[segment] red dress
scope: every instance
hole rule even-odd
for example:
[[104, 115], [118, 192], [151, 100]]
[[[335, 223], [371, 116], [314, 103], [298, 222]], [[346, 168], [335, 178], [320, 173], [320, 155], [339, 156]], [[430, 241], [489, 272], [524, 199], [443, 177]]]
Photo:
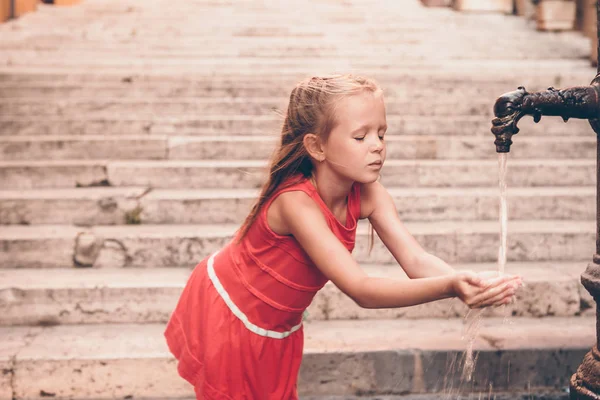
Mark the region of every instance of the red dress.
[[331, 230], [351, 253], [354, 247], [357, 222], [360, 214], [360, 185], [355, 182], [348, 197], [346, 225], [341, 224], [323, 202], [310, 181], [303, 177], [294, 177], [268, 200], [240, 244], [233, 240], [218, 252], [200, 262], [192, 272], [164, 332], [170, 350], [178, 361], [178, 373], [193, 385], [198, 399], [226, 400], [277, 400], [298, 399], [296, 385], [303, 352], [303, 314], [315, 295], [328, 280], [312, 262], [293, 236], [278, 235], [269, 228], [265, 213], [276, 195], [289, 191], [302, 191], [308, 194], [320, 207]]

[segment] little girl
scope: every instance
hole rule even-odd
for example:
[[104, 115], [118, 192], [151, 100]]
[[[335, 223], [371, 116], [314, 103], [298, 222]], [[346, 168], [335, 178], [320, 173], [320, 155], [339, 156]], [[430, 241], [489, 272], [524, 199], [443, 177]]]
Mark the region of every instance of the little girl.
[[[198, 399], [223, 400], [280, 400], [297, 399], [296, 383], [303, 352], [303, 314], [317, 292], [330, 280], [361, 307], [370, 308], [406, 307], [456, 296], [472, 308], [500, 305], [510, 301], [521, 282], [518, 276], [505, 276], [490, 280], [471, 272], [456, 272], [450, 266], [421, 247], [403, 225], [391, 197], [378, 180], [386, 155], [384, 138], [387, 127], [382, 90], [373, 80], [351, 75], [341, 75], [326, 78], [316, 77], [301, 82], [292, 90], [278, 148], [270, 165], [270, 174], [255, 205], [230, 243], [198, 264], [193, 271], [166, 328], [165, 335], [169, 348], [177, 359], [179, 374], [193, 385]], [[352, 256], [358, 220], [366, 218], [410, 279], [398, 280], [366, 276]]]

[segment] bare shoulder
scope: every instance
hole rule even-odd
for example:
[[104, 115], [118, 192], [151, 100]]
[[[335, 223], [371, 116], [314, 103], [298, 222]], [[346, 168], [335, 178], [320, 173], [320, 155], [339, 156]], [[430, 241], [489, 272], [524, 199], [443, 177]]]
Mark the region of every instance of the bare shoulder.
[[292, 233], [288, 222], [290, 217], [301, 215], [308, 210], [316, 210], [320, 212], [319, 207], [309, 195], [303, 191], [299, 190], [294, 190], [282, 193], [275, 198], [268, 209], [266, 214], [268, 226], [276, 233], [280, 235], [291, 235]]
[[373, 213], [382, 200], [389, 196], [389, 194], [383, 185], [378, 181], [373, 182], [365, 184], [361, 184], [361, 188], [360, 203], [361, 204], [360, 219], [369, 218]]

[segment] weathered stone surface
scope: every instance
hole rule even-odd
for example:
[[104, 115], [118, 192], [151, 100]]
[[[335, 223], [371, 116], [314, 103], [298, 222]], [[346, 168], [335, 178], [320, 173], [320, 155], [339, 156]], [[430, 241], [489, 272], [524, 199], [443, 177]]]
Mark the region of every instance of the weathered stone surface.
[[136, 208], [138, 204], [137, 198], [143, 195], [145, 189], [137, 188], [89, 188], [16, 191], [9, 191], [5, 190], [0, 192], [0, 224], [20, 224], [24, 225], [39, 224], [69, 224], [81, 226], [122, 224], [126, 222], [126, 215]]
[[[437, 400], [451, 396], [456, 400], [480, 400], [489, 395], [489, 390], [471, 393], [452, 393], [416, 394], [384, 395], [377, 395], [372, 397], [366, 396], [337, 396], [333, 395], [313, 396], [301, 396], [300, 400], [395, 400]], [[568, 400], [568, 394], [562, 389], [557, 389], [537, 388], [533, 394], [531, 391], [522, 393], [512, 392], [503, 392], [493, 391], [494, 400]]]
[[[119, 186], [139, 186], [159, 188], [258, 188], [263, 184], [267, 173], [265, 161], [231, 161], [221, 160], [201, 161], [183, 160], [179, 161], [69, 161], [25, 162], [0, 162], [0, 176], [6, 181], [6, 188], [38, 188], [104, 185]], [[466, 187], [495, 186], [498, 181], [496, 160], [387, 160], [382, 171], [382, 184], [391, 187]], [[595, 160], [570, 160], [513, 160], [510, 165], [510, 173], [507, 177], [508, 187], [547, 186], [592, 186], [595, 181]]]
[[[137, 325], [122, 324], [37, 328], [25, 345], [14, 346], [15, 341], [5, 339], [11, 337], [22, 338], [33, 329], [16, 327], [0, 328], [0, 350], [4, 355], [16, 357], [14, 388], [18, 398], [38, 397], [40, 390], [56, 394], [56, 398], [65, 398], [77, 395], [90, 398], [127, 396], [142, 397], [159, 394], [162, 398], [192, 396], [191, 387], [177, 375], [175, 362], [168, 352], [162, 335], [164, 324]], [[327, 394], [336, 395], [365, 393], [423, 393], [440, 392], [444, 387], [440, 381], [447, 369], [447, 360], [465, 348], [466, 342], [461, 338], [464, 328], [461, 320], [381, 321], [375, 324], [371, 321], [312, 321], [305, 325], [305, 352], [302, 370], [300, 391], [305, 395]], [[573, 363], [594, 340], [594, 318], [566, 318], [553, 320], [518, 318], [510, 326], [501, 319], [486, 319], [476, 337], [474, 348], [480, 354], [475, 376], [478, 382], [495, 382], [500, 387], [523, 391], [527, 380], [534, 384], [544, 383], [548, 386], [561, 385]], [[557, 333], [548, 337], [543, 347], [532, 346], [532, 338], [551, 329]], [[544, 374], [536, 375], [529, 367], [544, 368]], [[389, 365], [402, 365], [395, 369]]]
[[29, 136], [7, 137], [0, 139], [0, 152], [4, 160], [47, 160], [92, 159], [165, 159], [167, 152], [167, 137], [147, 136], [120, 137], [111, 139], [104, 136], [93, 136], [87, 135], [83, 137], [65, 136], [42, 137], [38, 136]]
[[[186, 115], [174, 116], [113, 115], [105, 118], [88, 118], [84, 116], [70, 118], [52, 117], [37, 119], [30, 117], [0, 116], [0, 136], [17, 135], [104, 135], [108, 136], [123, 135], [146, 135], [150, 134], [178, 136], [182, 135], [203, 136], [226, 135], [255, 135], [276, 137], [280, 135], [283, 118], [272, 113], [258, 116], [242, 115], [219, 115], [197, 116]], [[387, 113], [388, 136], [399, 135], [434, 135], [438, 137], [468, 135], [488, 138], [491, 148], [493, 141], [490, 130], [492, 121], [478, 116], [412, 116], [403, 114], [395, 115]], [[520, 121], [519, 126], [526, 135], [514, 138], [515, 143], [527, 141], [529, 137], [563, 137], [582, 136], [586, 138], [593, 138], [593, 132], [586, 120], [570, 120], [567, 125], [555, 117], [546, 117], [543, 123], [535, 124], [532, 119], [526, 117]], [[513, 146], [511, 154], [520, 153], [519, 146]], [[535, 158], [543, 158], [544, 154], [538, 154]]]
[[[212, 190], [156, 189], [107, 187], [103, 188], [51, 189], [20, 191], [0, 191], [0, 224], [71, 224], [79, 226], [106, 225], [116, 225], [130, 223], [136, 219], [143, 224], [242, 224], [259, 193], [258, 189], [216, 189]], [[405, 222], [419, 221], [466, 220], [498, 220], [498, 188], [388, 188], [398, 210], [401, 220]], [[596, 187], [542, 187], [536, 188], [509, 188], [508, 193], [509, 219], [514, 220], [594, 220]]]
[[75, 265], [83, 267], [90, 267], [94, 265], [104, 245], [104, 238], [89, 232], [79, 232], [75, 239], [73, 261]]
[[[137, 330], [132, 325], [116, 326], [71, 327], [68, 331], [57, 329], [46, 329], [17, 354], [15, 377], [15, 389], [18, 398], [36, 398], [41, 392], [54, 393], [54, 397], [60, 398], [77, 397], [89, 398], [94, 397], [124, 397], [130, 395], [137, 397], [150, 397], [156, 395], [163, 397], [189, 395], [191, 386], [177, 375], [175, 361], [169, 357], [159, 325], [148, 329], [141, 328]], [[153, 334], [145, 336], [144, 332]]]
[[[521, 316], [541, 317], [554, 316], [572, 316], [580, 314], [580, 284], [571, 271], [576, 270], [579, 264], [566, 263], [562, 264], [544, 263], [513, 263], [508, 266], [507, 273], [520, 274], [527, 285], [518, 291], [515, 303], [503, 307], [486, 309], [484, 317]], [[364, 309], [359, 307], [349, 298], [337, 289], [332, 283], [328, 283], [319, 295], [326, 298], [326, 313], [327, 319], [384, 319], [407, 318], [460, 318], [467, 314], [468, 308], [457, 299], [439, 301], [412, 307], [393, 309]], [[402, 270], [398, 267], [385, 268], [373, 266], [365, 269], [370, 276], [377, 276], [400, 279], [405, 276]], [[458, 269], [485, 270], [494, 270], [498, 267], [494, 264], [467, 264], [454, 266]], [[547, 295], [552, 292], [552, 296]]]
[[568, 379], [576, 370], [586, 351], [582, 349], [568, 352], [557, 349], [545, 352], [526, 350], [514, 351], [483, 351], [474, 353], [477, 358], [476, 367], [471, 381], [463, 378], [464, 355], [460, 353], [428, 352], [422, 354], [425, 386], [436, 391], [455, 394], [467, 392], [491, 390], [518, 390], [535, 391], [539, 388], [549, 388], [560, 389], [568, 386]]
[[50, 267], [59, 265], [68, 266], [73, 265], [73, 254], [76, 237], [78, 233], [78, 229], [67, 226], [39, 226], [32, 228], [17, 226], [0, 229], [0, 246], [3, 251], [3, 255], [0, 259], [0, 268], [21, 268], [25, 267], [39, 268]]
[[[113, 269], [95, 268], [77, 270], [65, 269], [49, 269], [43, 272], [27, 269], [0, 270], [0, 282], [11, 282], [0, 288], [0, 325], [39, 325], [137, 322], [136, 323], [166, 322], [189, 276], [190, 268]], [[484, 317], [522, 316], [526, 317], [575, 316], [588, 310], [582, 307], [581, 286], [574, 272], [580, 269], [578, 263], [519, 263], [510, 263], [507, 272], [521, 275], [526, 285], [517, 294], [516, 302], [505, 307], [486, 309]], [[468, 308], [457, 300], [445, 300], [412, 307], [393, 309], [362, 309], [330, 282], [317, 295], [308, 310], [310, 320], [361, 319], [394, 319], [461, 318], [468, 313]], [[381, 266], [363, 265], [364, 270], [370, 276], [406, 279], [399, 266]], [[498, 267], [494, 264], [455, 265], [456, 269], [493, 270]]]
[[[54, 81], [32, 80], [32, 75], [23, 75], [18, 84], [0, 81], [0, 98], [43, 99], [50, 101], [66, 99], [91, 98], [103, 99], [136, 97], [142, 94], [147, 97], [167, 99], [209, 97], [279, 97], [287, 99], [296, 81], [293, 77], [278, 78], [277, 76], [265, 77], [259, 81], [240, 77], [233, 81], [216, 77], [211, 80], [187, 80], [183, 77], [168, 77], [158, 81], [151, 76], [139, 76], [130, 82], [123, 82], [117, 77], [108, 75], [98, 76], [96, 82], [92, 79], [85, 82], [78, 82], [76, 75], [71, 75], [69, 79], [61, 80], [61, 76], [57, 74]], [[428, 86], [413, 75], [410, 80], [390, 76], [378, 83], [384, 87], [386, 96], [401, 99], [411, 99], [415, 101], [427, 101], [441, 92], [464, 100], [477, 96], [483, 98], [496, 96], [510, 87], [517, 85], [517, 81], [498, 77], [490, 77], [485, 85], [474, 85], [468, 77], [460, 78], [445, 77], [441, 70], [435, 87]], [[533, 91], [546, 90], [545, 86], [534, 86], [528, 85], [527, 89]], [[532, 76], [521, 76], [522, 81], [531, 81]], [[545, 81], [554, 80], [555, 76], [547, 76]]]
[[68, 187], [73, 188], [83, 186], [104, 186], [108, 184], [105, 162], [101, 161], [29, 161], [25, 162], [19, 161], [2, 161], [0, 164], [0, 179], [3, 183], [3, 189], [26, 189], [37, 188]]
[[112, 185], [119, 186], [146, 186], [162, 188], [256, 188], [261, 186], [266, 176], [266, 164], [262, 161], [174, 161], [166, 163], [145, 161], [136, 163], [132, 162], [111, 162], [107, 168], [109, 179]]
[[[85, 159], [114, 160], [131, 159], [214, 160], [264, 160], [269, 158], [279, 143], [277, 135], [270, 134], [261, 136], [240, 135], [236, 136], [172, 136], [168, 138], [156, 135], [136, 136], [122, 136], [111, 138], [86, 135], [51, 138], [32, 136], [20, 136], [0, 139], [0, 153], [4, 154], [4, 160], [34, 160], [45, 159], [52, 160]], [[390, 134], [385, 137], [387, 160], [424, 159], [496, 159], [495, 147], [490, 144], [490, 137], [459, 136], [441, 137], [431, 135], [398, 135]], [[570, 158], [591, 159], [595, 158], [595, 138], [548, 136], [542, 138], [533, 136], [521, 139], [519, 144], [511, 154], [511, 158], [566, 159]]]
[[[142, 267], [171, 266], [190, 266], [228, 243], [239, 225], [130, 225], [83, 228], [52, 226], [31, 227], [9, 226], [2, 230], [0, 241], [6, 250], [6, 257], [0, 261], [1, 268], [22, 267], [64, 267], [73, 265], [72, 257], [76, 235], [80, 232], [89, 232], [104, 239], [105, 246], [101, 249], [98, 258], [115, 253], [117, 258], [101, 265], [116, 267], [129, 266]], [[555, 221], [512, 221], [510, 225], [511, 233], [508, 239], [508, 261], [571, 261], [588, 260], [594, 249], [595, 231], [593, 222]], [[481, 262], [497, 261], [498, 239], [497, 226], [495, 222], [482, 221], [448, 222], [441, 221], [429, 223], [408, 223], [407, 228], [425, 249], [450, 263]], [[391, 254], [380, 241], [376, 240], [372, 253], [368, 252], [367, 225], [360, 223], [354, 254], [360, 263], [396, 263]]]
[[298, 383], [300, 395], [306, 394], [315, 395], [339, 394], [350, 395], [374, 393], [405, 393], [411, 391], [414, 372], [414, 362], [415, 356], [409, 351], [382, 351], [370, 353], [366, 352], [350, 354], [338, 352], [310, 354], [306, 356], [302, 365]]
[[0, 372], [1, 370], [0, 379], [0, 400], [11, 400], [15, 397], [12, 389], [12, 384], [14, 369], [13, 370], [14, 365], [11, 359], [0, 359]]
[[[73, 118], [84, 112], [88, 118], [108, 118], [117, 115], [125, 116], [134, 112], [149, 117], [156, 114], [166, 115], [191, 114], [200, 116], [207, 115], [269, 115], [275, 110], [285, 111], [287, 104], [285, 98], [212, 98], [208, 97], [186, 100], [160, 100], [150, 101], [113, 99], [95, 102], [90, 100], [66, 101], [48, 103], [26, 99], [8, 100], [0, 98], [0, 114], [20, 116], [38, 115], [42, 116], [59, 115], [69, 118]], [[442, 115], [477, 115], [491, 120], [493, 114], [488, 101], [472, 101], [456, 102], [452, 101], [429, 103], [385, 98], [386, 111], [393, 114], [421, 115], [425, 116]]]

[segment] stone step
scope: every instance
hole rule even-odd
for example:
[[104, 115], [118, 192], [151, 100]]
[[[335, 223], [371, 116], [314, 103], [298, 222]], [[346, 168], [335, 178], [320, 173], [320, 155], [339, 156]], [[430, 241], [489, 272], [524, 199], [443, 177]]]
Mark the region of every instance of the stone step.
[[[73, 118], [83, 114], [88, 118], [112, 118], [135, 113], [139, 117], [151, 118], [155, 115], [168, 116], [173, 117], [182, 114], [188, 114], [197, 116], [222, 115], [271, 115], [285, 112], [288, 100], [282, 97], [250, 98], [214, 98], [210, 97], [198, 98], [179, 98], [175, 100], [153, 100], [142, 97], [135, 99], [121, 99], [117, 98], [46, 101], [36, 98], [0, 98], [0, 114], [18, 116], [29, 116], [34, 115], [38, 118], [53, 115], [57, 115], [67, 118]], [[392, 115], [396, 114], [426, 116], [443, 115], [449, 116], [464, 115], [478, 115], [489, 120], [493, 118], [493, 103], [495, 99], [478, 99], [467, 102], [458, 102], [451, 97], [447, 97], [433, 102], [416, 102], [406, 99], [385, 98], [386, 112]]]
[[[410, 33], [441, 33], [445, 27], [446, 32], [484, 35], [490, 31], [479, 31], [476, 29], [485, 27], [499, 29], [506, 25], [508, 37], [521, 33], [544, 39], [555, 38], [559, 40], [569, 37], [570, 32], [563, 32], [551, 36], [546, 32], [530, 31], [531, 25], [524, 19], [508, 17], [504, 15], [489, 13], [472, 14], [456, 13], [449, 9], [432, 10], [421, 7], [411, 7], [407, 1], [398, 9], [384, 8], [388, 15], [379, 15], [377, 23], [366, 17], [365, 12], [372, 12], [377, 9], [377, 2], [364, 6], [358, 6], [330, 8], [323, 2], [316, 9], [311, 6], [307, 11], [317, 12], [325, 18], [338, 18], [329, 22], [328, 26], [333, 28], [328, 34], [333, 35], [352, 32], [356, 36], [356, 30], [350, 29], [358, 22], [363, 22], [370, 35], [378, 27], [383, 33], [398, 32], [406, 33], [411, 39]], [[306, 36], [325, 33], [322, 20], [319, 25], [293, 24], [289, 22], [304, 22], [301, 15], [290, 14], [290, 7], [282, 10], [273, 4], [254, 10], [241, 7], [239, 12], [252, 17], [243, 19], [233, 17], [214, 20], [207, 18], [204, 25], [195, 24], [191, 21], [182, 21], [180, 17], [182, 13], [195, 12], [207, 13], [232, 12], [227, 7], [215, 8], [201, 8], [196, 5], [191, 9], [174, 8], [169, 10], [161, 9], [162, 13], [154, 13], [143, 7], [130, 7], [119, 12], [116, 5], [109, 10], [93, 10], [100, 18], [114, 23], [107, 31], [122, 33], [128, 26], [136, 25], [142, 19], [154, 25], [140, 26], [141, 32], [153, 33], [160, 32], [167, 27], [172, 29], [171, 33], [188, 34], [203, 32], [213, 32], [220, 36], [227, 33], [241, 37], [288, 36]], [[39, 8], [35, 15], [27, 16], [25, 20], [11, 21], [12, 26], [31, 28], [31, 33], [40, 34], [45, 33], [44, 28], [51, 28], [52, 33], [64, 39], [70, 38], [67, 34], [70, 28], [85, 32], [87, 27], [81, 24], [82, 18], [81, 13], [73, 14], [63, 11], [54, 13]], [[13, 39], [30, 37], [23, 32], [17, 29], [6, 29]], [[337, 13], [342, 10], [349, 17], [363, 17], [346, 20]], [[122, 14], [133, 13], [136, 18], [132, 20], [123, 18]], [[77, 40], [82, 37], [72, 35], [71, 40]], [[86, 38], [92, 40], [98, 37], [94, 35]], [[281, 23], [284, 16], [287, 24]], [[301, 5], [293, 4], [293, 9]], [[61, 24], [53, 24], [58, 19]], [[441, 24], [431, 24], [432, 20]]]
[[[164, 189], [103, 187], [99, 188], [8, 190], [0, 191], [0, 224], [34, 225], [45, 224], [70, 224], [78, 226], [119, 225], [130, 223], [153, 224], [242, 224], [259, 193], [257, 189], [172, 190]], [[468, 188], [398, 188], [386, 188], [394, 200], [402, 221], [466, 221], [497, 220], [499, 189], [495, 187]], [[595, 219], [596, 188], [592, 186], [579, 187], [546, 187], [528, 188], [510, 187], [507, 192], [508, 198], [508, 219], [513, 220], [572, 220], [591, 221]]]
[[[46, 161], [0, 161], [0, 179], [3, 183], [3, 189], [71, 188], [93, 186], [139, 186], [157, 188], [218, 189], [233, 188], [237, 189], [258, 188], [263, 184], [267, 174], [265, 161], [219, 160], [196, 161], [192, 160], [125, 161], [95, 160], [50, 160]], [[467, 160], [387, 160], [381, 174], [381, 181], [385, 186], [406, 187], [470, 187], [495, 186], [498, 180], [498, 159]], [[591, 159], [515, 159], [508, 162], [507, 184], [512, 187], [543, 186], [588, 186], [594, 184], [596, 177], [596, 161]]]
[[[421, 394], [392, 395], [360, 396], [338, 396], [334, 395], [330, 396], [326, 395], [320, 396], [300, 396], [300, 400], [438, 400], [441, 398], [447, 398], [447, 396], [457, 396], [452, 398], [459, 400], [480, 400], [492, 395], [489, 390], [485, 391], [467, 393]], [[568, 395], [566, 387], [564, 388], [536, 388], [533, 394], [529, 388], [527, 392], [522, 393], [499, 391], [493, 391], [493, 400], [568, 400]]]
[[[103, 74], [120, 76], [127, 79], [132, 76], [152, 74], [156, 76], [173, 76], [179, 78], [205, 80], [210, 76], [210, 71], [220, 70], [221, 79], [239, 79], [246, 80], [252, 76], [258, 80], [262, 76], [271, 76], [279, 73], [287, 77], [292, 82], [292, 86], [288, 86], [290, 91], [294, 84], [310, 75], [328, 75], [334, 73], [350, 73], [370, 77], [380, 82], [387, 81], [384, 68], [377, 69], [373, 68], [367, 70], [363, 68], [347, 66], [331, 66], [318, 70], [312, 70], [307, 73], [307, 68], [293, 67], [279, 70], [257, 66], [247, 70], [239, 68], [229, 69], [219, 66], [213, 66], [208, 69], [198, 69], [196, 65], [179, 64], [175, 66], [164, 66], [158, 65], [134, 67], [120, 66], [107, 66], [94, 68], [86, 66], [53, 66], [39, 67], [29, 66], [5, 67], [0, 63], [0, 76], [21, 73], [36, 74], [43, 72], [54, 75], [59, 74], [73, 74], [80, 75], [87, 72], [91, 75]], [[537, 77], [527, 77], [502, 70], [492, 71], [488, 73], [502, 75], [502, 81], [507, 80], [515, 83], [507, 86], [500, 94], [514, 90], [519, 86], [544, 88], [551, 86], [560, 88], [570, 86], [588, 85], [594, 76], [595, 69], [589, 68], [582, 69], [575, 66], [550, 66], [546, 69], [536, 69], [532, 66], [516, 66], [512, 69], [526, 68], [533, 69], [533, 74], [538, 73]], [[416, 65], [405, 66], [406, 70], [413, 71], [419, 80], [424, 79], [435, 80], [453, 77], [462, 81], [470, 79], [468, 73], [475, 74], [493, 66], [481, 66], [479, 71], [465, 68], [455, 72], [450, 69], [443, 71], [439, 71]], [[484, 85], [495, 80], [487, 75], [472, 78], [473, 84], [480, 84]], [[407, 71], [399, 70], [398, 75], [406, 75]], [[417, 71], [418, 67], [423, 70]], [[439, 97], [444, 94], [440, 92]]]
[[[150, 159], [188, 160], [231, 160], [268, 159], [280, 140], [277, 135], [261, 136], [240, 135], [236, 136], [212, 136], [122, 135], [110, 137], [95, 135], [67, 135], [59, 136], [37, 135], [35, 136], [0, 136], [0, 153], [5, 161], [91, 159], [105, 160]], [[471, 159], [476, 158], [487, 159], [497, 157], [492, 135], [477, 137], [470, 136], [396, 135], [391, 133], [385, 137], [387, 159]], [[538, 158], [557, 159], [574, 158], [591, 159], [596, 156], [596, 139], [591, 135], [588, 137], [550, 136], [528, 136], [515, 139], [516, 144], [510, 158], [525, 159]]]
[[[306, 323], [303, 363], [299, 378], [300, 395], [333, 395], [433, 393], [461, 393], [499, 391], [527, 391], [566, 387], [570, 378], [595, 341], [595, 318], [570, 317], [537, 319], [517, 318], [506, 321], [502, 318], [481, 320], [479, 329], [466, 331], [466, 325], [459, 320], [314, 321]], [[177, 375], [176, 362], [169, 353], [163, 336], [164, 324], [104, 324], [46, 327], [0, 327], [0, 362], [7, 373], [3, 374], [0, 396], [7, 399], [37, 398], [42, 393], [58, 399], [137, 398], [194, 397], [193, 388]], [[472, 380], [461, 380], [465, 358], [463, 353], [471, 336], [477, 361]]]
[[[0, 260], [0, 268], [63, 268], [92, 265], [96, 267], [137, 267], [190, 266], [229, 243], [238, 228], [238, 224], [197, 225], [191, 224], [169, 225], [129, 225], [82, 227], [65, 225], [3, 226], [0, 232], [0, 243], [5, 255]], [[509, 222], [507, 255], [509, 261], [588, 261], [594, 252], [595, 240], [595, 221], [520, 220]], [[449, 263], [495, 262], [498, 256], [499, 236], [499, 221], [436, 221], [432, 222], [410, 222], [405, 224], [410, 232], [425, 249]], [[376, 239], [372, 253], [368, 252], [368, 227], [366, 221], [360, 221], [354, 254], [359, 263], [395, 264], [393, 257], [380, 241]]]
[[[4, 326], [109, 323], [166, 323], [189, 276], [190, 268], [131, 268], [109, 269], [90, 268], [84, 269], [60, 268], [41, 271], [32, 269], [14, 269], [0, 270], [0, 298], [0, 325]], [[518, 291], [516, 302], [505, 307], [486, 309], [485, 317], [501, 317], [507, 315], [523, 317], [563, 317], [584, 315], [594, 316], [596, 311], [593, 299], [580, 283], [580, 275], [586, 268], [585, 262], [509, 263], [505, 269], [508, 273], [521, 275], [526, 286]], [[362, 309], [330, 282], [316, 296], [308, 310], [310, 320], [412, 319], [435, 318], [461, 318], [469, 311], [458, 299], [448, 299], [412, 307], [392, 309]], [[380, 265], [362, 265], [368, 276], [408, 279], [399, 266]], [[498, 270], [496, 263], [454, 265], [454, 269], [467, 269], [475, 271]]]
[[[205, 135], [232, 136], [244, 136], [248, 135], [265, 136], [280, 135], [283, 119], [271, 112], [266, 115], [235, 115], [177, 116], [168, 117], [164, 116], [114, 115], [97, 118], [90, 118], [83, 116], [68, 118], [52, 116], [41, 118], [34, 118], [26, 116], [0, 116], [0, 137], [23, 136], [57, 136], [76, 135], [117, 136], [146, 135], [150, 134], [176, 136], [184, 135], [201, 136]], [[474, 135], [487, 138], [494, 142], [491, 133], [491, 118], [461, 115], [455, 116], [412, 116], [387, 114], [388, 137], [394, 135], [420, 135], [451, 136]], [[532, 136], [554, 137], [559, 136], [583, 136], [594, 139], [595, 134], [586, 120], [570, 119], [567, 125], [559, 117], [544, 117], [540, 123], [535, 124], [532, 118], [525, 117], [519, 121], [520, 134], [514, 137], [513, 151], [518, 151], [520, 141]], [[535, 158], [543, 157], [540, 153]]]
[[[35, 98], [46, 102], [95, 98], [111, 100], [143, 97], [147, 99], [169, 99], [207, 97], [219, 98], [232, 97], [250, 98], [257, 97], [288, 97], [297, 81], [275, 81], [264, 83], [246, 82], [241, 80], [234, 82], [173, 82], [169, 84], [144, 81], [120, 82], [116, 81], [80, 83], [68, 81], [60, 82], [46, 82], [0, 83], [0, 98], [24, 99]], [[532, 92], [546, 90], [554, 78], [546, 81], [544, 86], [534, 86], [527, 84], [527, 78], [523, 78], [520, 82], [506, 81], [475, 85], [471, 81], [445, 80], [439, 82], [433, 87], [417, 82], [406, 83], [398, 82], [380, 82], [386, 97], [416, 101], [429, 101], [444, 94], [445, 98], [454, 97], [459, 101], [470, 101], [474, 97], [493, 100], [501, 94], [514, 89], [521, 84], [525, 84], [528, 91]], [[587, 82], [581, 81], [582, 86]]]
[[[60, 47], [48, 48], [37, 46], [34, 41], [18, 42], [22, 47], [16, 49], [0, 47], [5, 58], [18, 65], [27, 61], [29, 66], [38, 65], [41, 59], [52, 65], [67, 65], [66, 62], [72, 62], [76, 65], [82, 64], [82, 60], [96, 59], [105, 65], [117, 65], [137, 60], [141, 63], [158, 62], [162, 65], [170, 65], [173, 60], [200, 65], [221, 65], [226, 60], [233, 65], [244, 67], [258, 62], [262, 65], [290, 67], [291, 60], [302, 66], [308, 66], [310, 61], [316, 68], [323, 68], [329, 65], [340, 65], [340, 59], [353, 60], [351, 65], [369, 69], [374, 66], [394, 64], [402, 56], [402, 63], [418, 60], [462, 60], [476, 58], [480, 60], [504, 60], [509, 52], [514, 59], [525, 60], [570, 60], [590, 55], [590, 42], [583, 35], [571, 37], [570, 43], [564, 38], [556, 42], [531, 37], [536, 42], [516, 47], [513, 42], [524, 39], [525, 31], [514, 34], [495, 46], [496, 52], [485, 51], [490, 39], [487, 35], [475, 40], [473, 34], [452, 32], [427, 34], [405, 38], [402, 31], [391, 32], [387, 42], [373, 42], [366, 52], [334, 45], [330, 39], [329, 46], [318, 48], [309, 47], [316, 40], [322, 39], [322, 33], [302, 35], [283, 35], [287, 40], [282, 42], [282, 36], [244, 38], [232, 37], [231, 33], [224, 33], [224, 37], [215, 32], [205, 34], [215, 42], [186, 36], [183, 43], [164, 49], [156, 49], [156, 40], [149, 39], [139, 46], [129, 44], [107, 46], [106, 42], [80, 41], [63, 41]], [[456, 50], [457, 43], [469, 40], [469, 47], [463, 47], [461, 53]], [[438, 52], [432, 53], [430, 46], [437, 46]], [[351, 34], [346, 40], [352, 40]]]
[[[13, 70], [0, 67], [0, 85], [11, 87], [16, 85], [20, 88], [42, 85], [73, 86], [85, 87], [104, 86], [110, 88], [115, 86], [158, 88], [167, 87], [185, 88], [189, 91], [198, 88], [233, 91], [248, 88], [250, 94], [255, 96], [263, 91], [267, 91], [264, 95], [275, 95], [288, 96], [291, 90], [298, 81], [322, 71], [305, 71], [294, 73], [282, 71], [278, 74], [272, 74], [255, 71], [250, 75], [245, 69], [241, 69], [235, 74], [220, 72], [219, 75], [194, 73], [190, 75], [170, 74], [149, 71], [145, 73], [119, 72], [108, 69], [100, 73], [93, 71], [84, 71], [77, 73], [54, 70]], [[480, 69], [475, 68], [467, 70], [463, 68], [434, 70], [425, 68], [413, 69], [398, 68], [393, 71], [378, 71], [377, 75], [369, 75], [378, 81], [385, 90], [395, 95], [401, 95], [409, 88], [432, 92], [438, 89], [438, 93], [453, 93], [457, 88], [467, 90], [485, 90], [493, 85], [498, 85], [500, 94], [524, 85], [529, 90], [545, 90], [548, 86], [563, 87], [589, 84], [594, 75], [594, 70], [588, 65], [581, 65], [574, 69], [572, 65], [558, 65], [553, 68], [518, 71], [508, 69], [500, 74], [490, 74]], [[435, 87], [430, 86], [433, 78], [436, 83]], [[6, 92], [3, 97], [10, 97], [11, 92]], [[256, 91], [252, 93], [252, 87], [257, 87]], [[280, 90], [274, 93], [270, 90]], [[236, 93], [228, 92], [230, 96]]]
[[[418, 80], [457, 77], [475, 82], [486, 82], [509, 79], [525, 84], [539, 86], [556, 85], [555, 81], [559, 80], [565, 84], [573, 84], [586, 85], [595, 77], [595, 69], [590, 66], [588, 60], [479, 60], [446, 60], [442, 63], [423, 60], [419, 60], [412, 63], [394, 63], [394, 69], [389, 64], [366, 69], [360, 65], [355, 65], [342, 61], [337, 65], [327, 65], [321, 69], [304, 67], [298, 66], [292, 62], [286, 68], [256, 65], [243, 67], [222, 65], [206, 67], [188, 63], [182, 64], [180, 60], [169, 65], [157, 63], [151, 64], [140, 62], [136, 64], [112, 65], [95, 64], [90, 61], [90, 65], [30, 65], [15, 65], [13, 61], [0, 62], [0, 75], [3, 81], [11, 81], [13, 75], [31, 75], [35, 77], [66, 74], [83, 75], [116, 75], [126, 77], [141, 75], [163, 76], [170, 75], [179, 79], [208, 79], [218, 70], [219, 79], [241, 78], [246, 80], [252, 77], [258, 80], [262, 76], [278, 75], [280, 79], [286, 77], [295, 81], [304, 78], [309, 74], [352, 73], [369, 76], [380, 81], [387, 81], [391, 75], [397, 81], [408, 75]], [[493, 78], [497, 74], [502, 78]], [[525, 81], [525, 76], [531, 78]]]

